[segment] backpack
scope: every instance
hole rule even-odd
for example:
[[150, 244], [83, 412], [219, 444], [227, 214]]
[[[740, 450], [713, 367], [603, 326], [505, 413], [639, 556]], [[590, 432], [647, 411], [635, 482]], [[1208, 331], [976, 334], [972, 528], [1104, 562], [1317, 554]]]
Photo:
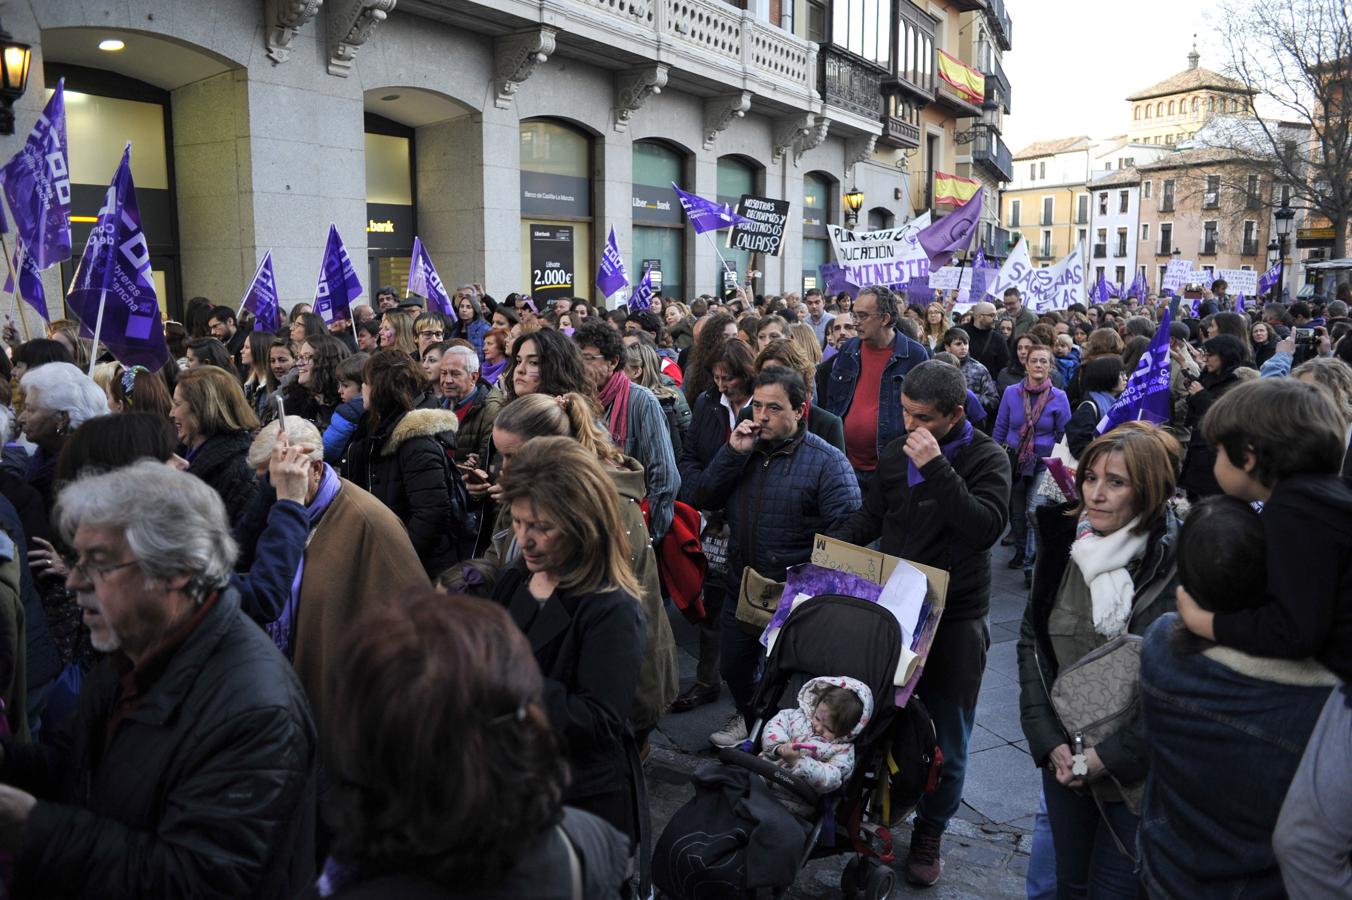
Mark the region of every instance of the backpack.
[[935, 791], [942, 771], [943, 759], [932, 720], [923, 702], [913, 695], [907, 704], [893, 716], [883, 743], [885, 749], [878, 786], [871, 804], [873, 817], [889, 828], [903, 821], [916, 806], [922, 797]]
[[467, 541], [471, 550], [469, 554], [461, 553], [462, 558], [472, 554], [473, 543], [478, 539], [479, 524], [477, 513], [471, 510], [469, 495], [460, 472], [456, 465], [455, 453], [457, 448], [453, 433], [449, 432], [440, 432], [435, 435], [435, 439], [443, 451], [446, 465], [446, 486], [452, 517], [452, 540], [462, 551]]

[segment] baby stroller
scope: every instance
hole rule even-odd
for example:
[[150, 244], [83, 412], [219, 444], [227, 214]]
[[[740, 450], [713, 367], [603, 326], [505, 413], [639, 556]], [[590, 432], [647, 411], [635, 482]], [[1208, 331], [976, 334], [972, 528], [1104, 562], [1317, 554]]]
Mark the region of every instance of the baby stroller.
[[[822, 595], [801, 603], [788, 617], [778, 635], [753, 698], [750, 737], [739, 748], [721, 751], [718, 760], [695, 774], [696, 797], [676, 812], [654, 848], [653, 879], [660, 895], [689, 900], [782, 895], [807, 860], [845, 853], [853, 854], [841, 878], [844, 897], [884, 898], [895, 884], [890, 825], [909, 811], [894, 807], [884, 819], [878, 797], [887, 795], [890, 736], [898, 719], [894, 680], [902, 649], [900, 627], [891, 612], [878, 604], [843, 595]], [[764, 723], [797, 695], [798, 687], [812, 677], [843, 674], [865, 683], [874, 694], [873, 716], [855, 739], [856, 767], [839, 790], [820, 797], [806, 781], [758, 755]], [[802, 844], [794, 847], [782, 828], [772, 840], [755, 833], [765, 828], [764, 803], [757, 804], [756, 791], [767, 792], [770, 782], [813, 806], [812, 814], [796, 817]], [[779, 870], [767, 872], [769, 855], [779, 862]], [[792, 861], [787, 872], [782, 871], [786, 857]], [[789, 812], [777, 803], [776, 815]]]

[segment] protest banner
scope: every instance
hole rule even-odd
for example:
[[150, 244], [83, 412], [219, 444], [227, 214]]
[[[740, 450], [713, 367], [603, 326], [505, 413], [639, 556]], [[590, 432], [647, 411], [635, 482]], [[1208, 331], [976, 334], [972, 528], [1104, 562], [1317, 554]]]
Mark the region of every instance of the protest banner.
[[778, 256], [788, 218], [790, 205], [789, 201], [742, 194], [736, 210], [742, 221], [735, 223], [729, 232], [727, 246], [732, 249], [764, 253], [770, 256]]
[[866, 232], [853, 232], [836, 225], [828, 225], [827, 229], [838, 263], [844, 271], [844, 278], [856, 286], [879, 285], [894, 287], [905, 286], [914, 278], [927, 278], [930, 270], [929, 256], [918, 241], [918, 233], [930, 225], [930, 213], [925, 214], [902, 226]]
[[1223, 269], [1218, 272], [1218, 278], [1223, 279], [1227, 282], [1230, 294], [1242, 294], [1250, 296], [1258, 295], [1258, 272], [1250, 269]]
[[1019, 289], [1025, 305], [1036, 314], [1055, 309], [1065, 309], [1074, 303], [1085, 303], [1084, 259], [1083, 245], [1077, 245], [1072, 252], [1052, 266], [1044, 268], [1033, 267], [1030, 259], [1027, 240], [1021, 240], [1014, 248], [992, 283], [989, 292], [998, 296], [1011, 287]]
[[957, 290], [959, 286], [959, 279], [965, 267], [951, 266], [946, 266], [939, 269], [930, 270], [928, 285], [932, 290]]
[[1161, 288], [1163, 290], [1177, 292], [1183, 288], [1193, 267], [1193, 260], [1172, 259], [1168, 262]]
[[658, 258], [648, 258], [641, 261], [641, 269], [647, 270], [651, 289], [655, 292], [661, 292], [663, 282], [662, 275], [662, 261]]
[[1217, 276], [1214, 271], [1206, 269], [1189, 271], [1185, 283], [1187, 285], [1199, 285], [1209, 290]]

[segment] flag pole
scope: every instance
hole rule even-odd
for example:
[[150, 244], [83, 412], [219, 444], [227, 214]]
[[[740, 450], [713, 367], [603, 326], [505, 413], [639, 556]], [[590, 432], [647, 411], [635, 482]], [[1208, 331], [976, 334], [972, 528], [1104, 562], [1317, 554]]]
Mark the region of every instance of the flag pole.
[[[726, 261], [719, 250], [716, 243], [711, 236], [711, 232], [707, 231], [704, 234], [710, 243], [720, 261], [722, 267], [722, 271], [727, 272], [727, 265]], [[720, 288], [717, 295], [722, 296], [722, 291]]]
[[3, 250], [7, 267], [13, 280], [14, 288], [11, 296], [10, 313], [19, 319], [24, 335], [25, 341], [31, 340], [30, 330], [23, 314], [22, 305], [19, 301], [21, 294], [21, 283], [20, 274], [22, 270], [26, 250], [21, 240], [17, 244], [19, 251], [19, 268], [15, 269], [14, 262], [3, 233], [0, 233], [0, 246]]
[[92, 379], [98, 356], [98, 349], [106, 300], [107, 288], [102, 288], [100, 294], [100, 302], [93, 334], [93, 341], [91, 349], [88, 375]]

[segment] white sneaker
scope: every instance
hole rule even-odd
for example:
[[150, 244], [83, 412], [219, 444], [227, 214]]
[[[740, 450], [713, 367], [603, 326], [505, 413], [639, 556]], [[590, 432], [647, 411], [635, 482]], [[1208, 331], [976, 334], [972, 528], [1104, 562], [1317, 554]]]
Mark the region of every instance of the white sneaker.
[[709, 737], [710, 742], [717, 747], [724, 749], [735, 747], [748, 738], [748, 730], [743, 717], [740, 713], [734, 713], [720, 729], [712, 733]]

